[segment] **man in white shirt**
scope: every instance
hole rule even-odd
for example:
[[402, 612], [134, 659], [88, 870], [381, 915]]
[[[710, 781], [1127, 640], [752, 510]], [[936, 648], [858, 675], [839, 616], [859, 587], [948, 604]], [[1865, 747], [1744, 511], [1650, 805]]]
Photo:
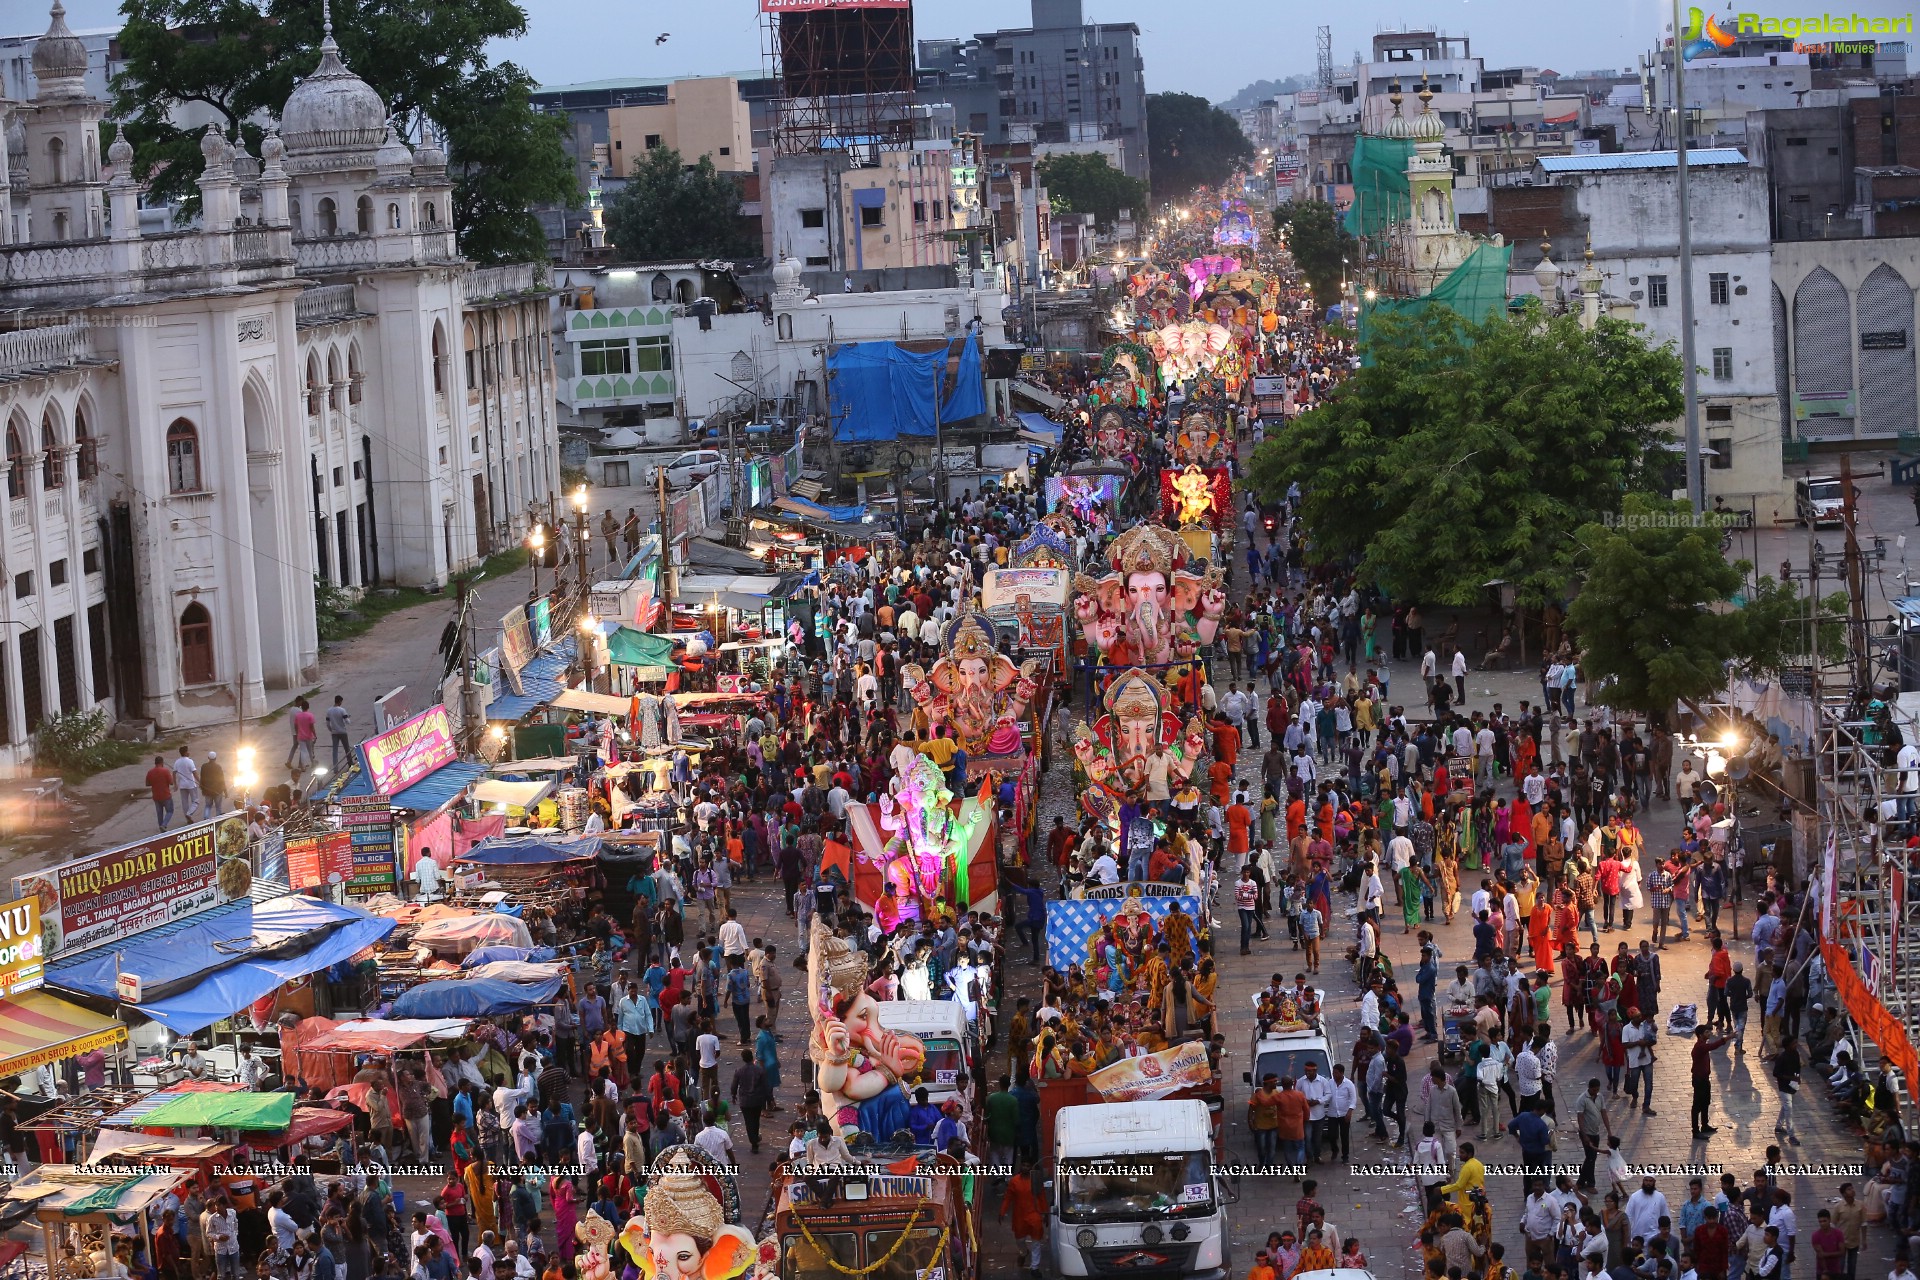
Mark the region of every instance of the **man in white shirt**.
[[416, 902], [430, 902], [436, 900], [439, 895], [440, 868], [430, 849], [426, 849], [413, 869], [413, 876], [416, 886]]
[[1310, 1107], [1307, 1134], [1307, 1163], [1318, 1163], [1326, 1114], [1326, 1106], [1334, 1090], [1333, 1081], [1318, 1074], [1317, 1063], [1309, 1059], [1303, 1066], [1303, 1074], [1297, 1086], [1308, 1101]]
[[725, 955], [745, 957], [749, 949], [749, 940], [745, 930], [738, 920], [737, 908], [729, 907], [727, 911], [727, 920], [720, 925], [716, 939], [723, 949]]
[[1423, 684], [1430, 684], [1436, 675], [1438, 667], [1436, 654], [1433, 648], [1428, 648], [1424, 653], [1420, 661], [1420, 673]]
[[577, 1136], [576, 1145], [577, 1164], [582, 1171], [581, 1176], [590, 1178], [596, 1176], [598, 1171], [598, 1157], [594, 1134], [590, 1126], [582, 1126]]
[[1391, 867], [1398, 885], [1401, 875], [1411, 864], [1415, 854], [1415, 849], [1409, 837], [1403, 834], [1397, 834], [1388, 842], [1388, 853]]
[[1354, 1082], [1345, 1076], [1345, 1064], [1335, 1063], [1333, 1067], [1334, 1078], [1324, 1108], [1323, 1134], [1331, 1156], [1343, 1161], [1350, 1159], [1349, 1145], [1351, 1116], [1359, 1103], [1359, 1092]]
[[1478, 921], [1483, 913], [1491, 910], [1492, 902], [1491, 897], [1490, 880], [1482, 880], [1480, 888], [1474, 891], [1470, 898], [1470, 920]]
[[722, 1165], [730, 1166], [734, 1165], [733, 1152], [733, 1144], [726, 1130], [720, 1127], [713, 1116], [709, 1116], [706, 1124], [692, 1140]]
[[1451, 734], [1452, 746], [1452, 754], [1457, 757], [1471, 759], [1473, 752], [1473, 737], [1471, 731], [1464, 725], [1458, 725]]
[[1656, 1179], [1650, 1175], [1641, 1179], [1640, 1189], [1631, 1194], [1625, 1202], [1624, 1211], [1627, 1217], [1630, 1236], [1639, 1236], [1643, 1239], [1651, 1239], [1657, 1234], [1659, 1218], [1670, 1215], [1669, 1201], [1658, 1189]]
[[1111, 885], [1117, 883], [1119, 876], [1118, 864], [1110, 852], [1103, 850], [1100, 856], [1095, 860], [1090, 869], [1092, 875], [1101, 885]]
[[1494, 748], [1495, 735], [1491, 727], [1483, 722], [1475, 736], [1475, 763], [1478, 776], [1483, 784], [1490, 787], [1494, 784], [1494, 771], [1495, 767]]
[[1645, 1092], [1642, 1107], [1644, 1114], [1651, 1116], [1658, 1115], [1651, 1107], [1653, 1068], [1653, 1057], [1651, 1046], [1657, 1039], [1657, 1027], [1638, 1011], [1622, 1030], [1621, 1037], [1625, 1049], [1626, 1081], [1626, 1097], [1630, 1109], [1639, 1095], [1639, 1086], [1644, 1080]]
[[1363, 913], [1371, 911], [1372, 919], [1376, 921], [1380, 918], [1384, 892], [1381, 880], [1373, 863], [1368, 862], [1359, 891], [1359, 904]]
[[1537, 770], [1528, 774], [1523, 784], [1524, 793], [1531, 808], [1537, 812], [1544, 805], [1546, 785], [1544, 777]]

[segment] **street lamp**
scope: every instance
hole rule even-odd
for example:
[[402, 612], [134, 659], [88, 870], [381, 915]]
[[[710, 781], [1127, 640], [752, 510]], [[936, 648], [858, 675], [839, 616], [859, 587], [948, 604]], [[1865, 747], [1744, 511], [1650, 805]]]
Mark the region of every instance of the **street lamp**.
[[538, 596], [538, 570], [545, 544], [545, 532], [543, 526], [536, 524], [529, 533], [527, 541], [530, 552], [529, 560], [532, 577], [533, 595]]
[[236, 751], [236, 767], [235, 781], [238, 786], [243, 802], [250, 796], [259, 779], [255, 767], [256, 753], [254, 747], [242, 745]]

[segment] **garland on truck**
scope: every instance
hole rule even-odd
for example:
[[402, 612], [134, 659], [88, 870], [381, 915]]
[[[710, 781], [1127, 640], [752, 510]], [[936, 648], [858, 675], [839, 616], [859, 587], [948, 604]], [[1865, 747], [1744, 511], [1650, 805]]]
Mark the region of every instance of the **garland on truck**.
[[[840, 1263], [818, 1244], [803, 1219], [796, 1215], [795, 1220], [805, 1241], [831, 1269], [848, 1276], [864, 1276], [874, 1273], [888, 1264], [904, 1245], [917, 1224], [927, 1202], [923, 1199], [917, 1205], [895, 1242], [881, 1258], [865, 1267], [853, 1268]], [[946, 1243], [951, 1230], [951, 1224], [942, 1225], [939, 1237], [930, 1256], [939, 1257]]]

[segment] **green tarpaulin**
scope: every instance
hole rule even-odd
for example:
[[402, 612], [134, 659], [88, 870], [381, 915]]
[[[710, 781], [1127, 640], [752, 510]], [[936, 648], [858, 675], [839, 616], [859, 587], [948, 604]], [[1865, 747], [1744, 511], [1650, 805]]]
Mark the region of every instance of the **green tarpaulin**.
[[1412, 140], [1361, 135], [1356, 138], [1351, 165], [1353, 199], [1344, 219], [1345, 229], [1351, 234], [1362, 237], [1376, 235], [1394, 224], [1407, 221], [1410, 216], [1409, 184], [1406, 171], [1413, 149]]
[[651, 634], [624, 626], [613, 632], [608, 641], [611, 662], [615, 664], [641, 666], [671, 666], [674, 641], [671, 636]]
[[291, 1123], [295, 1095], [284, 1092], [264, 1093], [234, 1092], [230, 1093], [190, 1093], [169, 1101], [140, 1117], [138, 1122], [141, 1127], [171, 1127], [180, 1128], [204, 1126], [262, 1131], [285, 1130]]
[[101, 1186], [83, 1197], [64, 1207], [62, 1211], [65, 1216], [76, 1217], [111, 1212], [117, 1209], [122, 1195], [128, 1190], [143, 1181], [146, 1175], [142, 1174], [129, 1179]]
[[1507, 275], [1512, 246], [1484, 244], [1475, 248], [1465, 261], [1425, 296], [1409, 299], [1381, 298], [1363, 307], [1359, 327], [1364, 357], [1365, 345], [1374, 319], [1382, 314], [1414, 315], [1437, 303], [1448, 307], [1476, 326], [1504, 311], [1507, 303]]

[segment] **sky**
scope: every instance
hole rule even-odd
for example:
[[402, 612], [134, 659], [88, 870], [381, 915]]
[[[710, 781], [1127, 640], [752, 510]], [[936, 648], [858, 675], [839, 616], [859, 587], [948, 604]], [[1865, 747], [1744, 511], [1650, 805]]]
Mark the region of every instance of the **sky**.
[[[1132, 0], [1084, 0], [1087, 20], [1139, 24], [1149, 92], [1180, 91], [1222, 101], [1253, 80], [1313, 71], [1316, 24], [1332, 22], [1335, 65], [1349, 63], [1377, 31], [1406, 27], [1466, 35], [1489, 67], [1522, 65], [1567, 72], [1629, 68], [1661, 38], [1671, 20], [1671, 6], [1656, 0], [1587, 0], [1583, 3], [1542, 5], [1536, 0], [1349, 0], [1338, 7], [1300, 4], [1297, 0], [1166, 0], [1155, 6]], [[666, 77], [750, 71], [762, 65], [755, 0], [703, 0], [690, 4], [638, 4], [630, 0], [520, 0], [529, 13], [529, 34], [521, 40], [501, 43], [494, 56], [518, 62], [547, 86], [623, 76]], [[915, 0], [915, 30], [919, 38], [958, 37], [1031, 22], [1027, 0]], [[1866, 16], [1909, 16], [1889, 0], [1867, 0], [1846, 7], [1836, 3], [1754, 5], [1759, 12], [1788, 15], [1834, 10]], [[118, 0], [67, 0], [70, 24], [77, 28], [117, 24]], [[20, 26], [19, 14], [40, 8], [41, 0], [9, 3], [8, 31]]]

